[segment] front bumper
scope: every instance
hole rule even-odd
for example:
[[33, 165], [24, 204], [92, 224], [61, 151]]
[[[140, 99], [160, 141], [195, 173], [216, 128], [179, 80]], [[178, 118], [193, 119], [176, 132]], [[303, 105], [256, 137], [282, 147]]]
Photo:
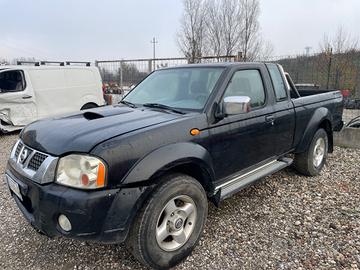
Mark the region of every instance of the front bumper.
[[[19, 186], [23, 198], [22, 202], [12, 191], [12, 196], [15, 200], [19, 208], [25, 217], [34, 228], [50, 237], [59, 236], [64, 236], [77, 239], [108, 243], [119, 243], [125, 241], [133, 218], [145, 199], [150, 187], [114, 189], [109, 190], [89, 191], [78, 190], [52, 183], [41, 185], [26, 178], [20, 174], [8, 164], [6, 172], [7, 176], [14, 180]], [[72, 224], [72, 230], [68, 232], [63, 231], [58, 224], [58, 218], [60, 214], [66, 215]]]

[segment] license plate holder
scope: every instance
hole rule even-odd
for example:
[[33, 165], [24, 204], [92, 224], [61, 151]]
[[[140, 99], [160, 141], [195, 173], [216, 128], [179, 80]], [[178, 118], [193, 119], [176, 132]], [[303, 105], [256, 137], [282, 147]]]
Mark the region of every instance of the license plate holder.
[[20, 191], [20, 187], [18, 183], [10, 177], [11, 176], [6, 175], [6, 178], [9, 189], [22, 201], [23, 199]]

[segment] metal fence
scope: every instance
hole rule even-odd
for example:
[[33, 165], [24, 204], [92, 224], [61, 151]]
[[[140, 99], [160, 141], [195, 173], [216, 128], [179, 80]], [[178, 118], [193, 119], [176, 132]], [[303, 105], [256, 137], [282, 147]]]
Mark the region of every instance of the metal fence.
[[[303, 83], [316, 85], [320, 88], [325, 89], [329, 89], [348, 90], [351, 98], [360, 100], [360, 51], [351, 51], [346, 53], [334, 54], [330, 52], [326, 53], [317, 53], [310, 55], [297, 55], [269, 57], [265, 59], [254, 59], [254, 61], [267, 62], [275, 62], [281, 64], [287, 72], [289, 72], [295, 83]], [[95, 61], [95, 65], [99, 67], [102, 77], [108, 92], [117, 93], [122, 93], [130, 88], [139, 82], [152, 71], [163, 68], [187, 64], [191, 62], [187, 58], [179, 57], [174, 58], [141, 59], [119, 60]], [[236, 55], [228, 56], [208, 56], [195, 59], [195, 63], [233, 62], [236, 61], [244, 61], [241, 56], [241, 52]], [[7, 64], [15, 62], [15, 60], [32, 60], [35, 58], [22, 58], [10, 60], [0, 57], [0, 64]]]
[[[189, 64], [189, 60], [186, 58], [182, 58], [168, 58], [146, 59], [118, 60], [95, 61], [95, 64], [99, 69], [101, 73], [103, 81], [108, 92], [117, 93], [122, 93], [130, 88], [139, 82], [151, 72], [155, 70], [163, 68]], [[197, 58], [195, 62], [198, 63], [232, 62], [238, 60], [237, 56], [221, 56], [217, 57], [205, 57]]]
[[[350, 92], [352, 97], [360, 98], [360, 52], [351, 52], [342, 54], [320, 53], [309, 55], [282, 56], [272, 57], [265, 59], [255, 59], [255, 61], [266, 62], [275, 62], [281, 64], [287, 72], [289, 72], [295, 83], [300, 83], [313, 84], [323, 89], [337, 89], [341, 90], [346, 89]], [[99, 67], [104, 83], [111, 91], [117, 93], [128, 89], [139, 82], [153, 70], [180, 65], [188, 64], [190, 62], [185, 58], [160, 58], [156, 59], [143, 59], [119, 60], [95, 61], [95, 65]], [[243, 61], [240, 52], [238, 55], [217, 57], [213, 56], [195, 59], [197, 63], [230, 62]]]
[[349, 52], [351, 53], [337, 54], [332, 54], [322, 53], [310, 55], [305, 55], [282, 57], [277, 57], [269, 60], [276, 62], [282, 65], [287, 72], [289, 72], [295, 83], [307, 83], [316, 85], [320, 88], [325, 89], [347, 90], [351, 93], [352, 97], [360, 98], [360, 52]]

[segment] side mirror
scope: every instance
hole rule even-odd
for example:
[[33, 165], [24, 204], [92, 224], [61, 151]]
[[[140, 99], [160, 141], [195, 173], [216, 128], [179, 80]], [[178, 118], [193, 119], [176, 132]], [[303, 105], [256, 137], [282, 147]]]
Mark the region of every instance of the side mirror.
[[230, 96], [225, 98], [224, 97], [223, 108], [223, 113], [226, 115], [234, 115], [241, 114], [249, 112], [251, 108], [250, 106], [250, 102], [251, 98], [247, 96]]

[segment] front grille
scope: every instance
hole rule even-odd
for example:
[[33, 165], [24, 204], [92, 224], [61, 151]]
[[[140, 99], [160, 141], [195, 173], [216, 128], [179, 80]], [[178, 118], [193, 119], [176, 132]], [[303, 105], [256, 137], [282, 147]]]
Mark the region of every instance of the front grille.
[[[26, 149], [28, 152], [26, 159], [25, 158], [24, 163], [31, 155], [33, 151], [33, 150], [30, 149], [26, 147], [23, 148]], [[20, 161], [21, 159], [21, 152], [20, 154]]]
[[55, 168], [59, 158], [52, 156], [49, 154], [40, 152], [26, 145], [23, 141], [19, 140], [12, 151], [10, 156], [9, 163], [14, 170], [28, 179], [40, 184], [50, 183], [54, 181]]
[[18, 158], [20, 152], [23, 146], [23, 143], [21, 142], [19, 142], [15, 151], [15, 158]]
[[31, 159], [28, 165], [28, 168], [32, 170], [37, 171], [41, 165], [47, 157], [48, 156], [38, 152], [36, 152], [32, 158]]

